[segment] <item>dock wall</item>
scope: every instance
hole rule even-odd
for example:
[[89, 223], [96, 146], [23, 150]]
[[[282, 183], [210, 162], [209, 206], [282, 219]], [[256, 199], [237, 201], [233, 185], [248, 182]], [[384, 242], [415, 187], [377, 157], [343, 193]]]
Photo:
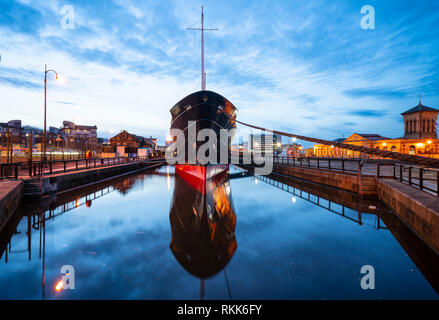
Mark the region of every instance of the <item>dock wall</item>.
[[404, 223], [418, 235], [427, 244], [439, 255], [439, 199], [426, 193], [392, 179], [378, 179], [378, 193], [379, 199], [388, 205]]
[[2, 181], [0, 184], [0, 231], [20, 205], [23, 195], [23, 181]]
[[[28, 185], [33, 185], [34, 189], [37, 189], [39, 194], [43, 196], [80, 187], [124, 174], [156, 167], [163, 165], [164, 164], [159, 162], [151, 163], [138, 162], [134, 163], [130, 163], [113, 166], [93, 168], [72, 172], [62, 173], [44, 176], [44, 177], [27, 182]], [[28, 196], [31, 195], [24, 193]]]
[[372, 198], [376, 198], [377, 194], [376, 183], [376, 178], [372, 175], [359, 175], [355, 173], [345, 172], [339, 171], [341, 172], [321, 169], [314, 169], [284, 165], [274, 164], [273, 168], [273, 172], [306, 180], [323, 185], [325, 185], [357, 193], [368, 199]]
[[[362, 198], [380, 200], [387, 205], [404, 224], [408, 227], [437, 254], [439, 255], [439, 198], [398, 181], [391, 178], [378, 178], [374, 175], [359, 175], [355, 173], [321, 169], [313, 169], [295, 166], [274, 164], [273, 169], [274, 173], [297, 178], [319, 184], [333, 187], [359, 194]], [[253, 168], [245, 165], [238, 165], [243, 168], [248, 169], [250, 173]]]

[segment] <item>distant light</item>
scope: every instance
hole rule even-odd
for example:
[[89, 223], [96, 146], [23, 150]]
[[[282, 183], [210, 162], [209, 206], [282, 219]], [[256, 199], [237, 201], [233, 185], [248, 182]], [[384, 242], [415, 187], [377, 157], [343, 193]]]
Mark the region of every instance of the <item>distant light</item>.
[[432, 142], [433, 141], [429, 140], [428, 139], [427, 144], [431, 144]]
[[422, 143], [418, 143], [417, 146], [419, 147], [423, 147], [425, 145]]
[[280, 141], [279, 143], [278, 141], [276, 145], [278, 146], [276, 147], [278, 147], [282, 146], [281, 145]]
[[258, 184], [258, 179], [255, 179], [255, 184]]
[[383, 142], [382, 145], [385, 146], [386, 146], [386, 142]]
[[57, 75], [56, 77], [56, 81], [57, 79], [59, 83], [64, 83], [66, 82], [66, 78], [65, 77], [61, 75]]
[[298, 139], [294, 137], [292, 139], [293, 143], [294, 142]]
[[296, 203], [297, 200], [295, 196], [293, 196], [291, 200], [292, 200], [293, 203]]
[[55, 287], [55, 289], [57, 292], [61, 291], [61, 290], [63, 287], [63, 281], [62, 279], [58, 281]]
[[259, 145], [259, 143], [256, 142], [255, 145], [257, 148]]

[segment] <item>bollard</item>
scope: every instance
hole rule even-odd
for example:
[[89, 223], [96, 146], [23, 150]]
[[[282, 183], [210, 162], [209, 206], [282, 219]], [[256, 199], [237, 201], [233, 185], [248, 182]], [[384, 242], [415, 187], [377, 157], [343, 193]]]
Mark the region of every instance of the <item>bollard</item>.
[[412, 169], [412, 168], [410, 165], [408, 168], [408, 182], [410, 186], [411, 184]]
[[403, 168], [401, 164], [400, 166], [400, 182], [404, 181], [403, 180]]
[[423, 190], [423, 169], [421, 168], [419, 168], [419, 186], [420, 190]]
[[15, 164], [14, 167], [15, 179], [18, 180], [18, 164]]
[[67, 170], [66, 165], [66, 161], [63, 161], [64, 171], [65, 173]]

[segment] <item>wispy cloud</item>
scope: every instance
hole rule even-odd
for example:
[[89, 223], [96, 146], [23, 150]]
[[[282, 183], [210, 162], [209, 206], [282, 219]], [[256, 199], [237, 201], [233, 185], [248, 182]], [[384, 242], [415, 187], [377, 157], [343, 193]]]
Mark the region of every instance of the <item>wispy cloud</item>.
[[382, 117], [388, 113], [384, 111], [373, 110], [369, 109], [358, 109], [360, 110], [355, 110], [347, 111], [347, 114], [356, 116], [365, 117]]
[[[298, 133], [335, 139], [354, 130], [380, 133], [387, 136], [400, 136], [402, 131], [399, 114], [417, 103], [417, 96], [421, 93], [426, 104], [439, 107], [439, 3], [422, 1], [415, 5], [407, 1], [370, 1], [376, 12], [376, 30], [360, 29], [361, 4], [349, 1], [261, 1], [217, 2], [210, 0], [205, 3], [206, 25], [220, 29], [206, 34], [206, 64], [208, 88], [225, 95], [238, 106], [240, 119], [273, 128], [289, 127]], [[25, 123], [39, 125], [42, 91], [43, 70], [46, 63], [66, 77], [66, 84], [58, 84], [50, 77], [48, 89], [51, 101], [60, 105], [50, 110], [48, 122], [55, 126], [67, 118], [97, 125], [102, 132], [117, 132], [121, 129], [135, 130], [137, 134], [165, 136], [169, 125], [169, 108], [184, 96], [199, 89], [200, 34], [184, 30], [199, 23], [200, 5], [198, 1], [175, 0], [168, 2], [122, 1], [118, 0], [108, 1], [104, 7], [100, 1], [70, 1], [75, 10], [75, 30], [62, 29], [60, 24], [64, 2], [58, 0], [38, 1], [0, 1], [0, 85], [1, 105], [11, 106], [0, 110], [0, 119], [22, 118]], [[73, 100], [76, 108], [67, 108]]]

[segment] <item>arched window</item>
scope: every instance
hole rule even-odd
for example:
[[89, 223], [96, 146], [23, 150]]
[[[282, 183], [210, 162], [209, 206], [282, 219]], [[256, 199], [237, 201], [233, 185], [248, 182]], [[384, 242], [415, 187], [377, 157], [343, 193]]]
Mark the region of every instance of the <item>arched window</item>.
[[409, 154], [411, 155], [415, 155], [416, 153], [416, 147], [413, 145], [411, 145], [409, 149]]
[[396, 146], [392, 146], [391, 148], [391, 152], [396, 152]]

